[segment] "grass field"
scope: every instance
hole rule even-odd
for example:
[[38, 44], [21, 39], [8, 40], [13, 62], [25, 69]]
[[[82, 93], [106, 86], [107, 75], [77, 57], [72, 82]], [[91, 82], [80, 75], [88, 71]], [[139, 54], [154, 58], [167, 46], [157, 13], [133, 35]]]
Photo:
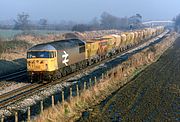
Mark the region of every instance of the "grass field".
[[[19, 34], [22, 34], [24, 32], [20, 30], [6, 30], [0, 29], [0, 37], [6, 39], [10, 39]], [[62, 31], [48, 30], [31, 30], [27, 32], [38, 35], [55, 34], [58, 34], [66, 32], [67, 31]]]
[[7, 39], [8, 38], [12, 38], [16, 35], [22, 33], [22, 31], [18, 30], [4, 30], [0, 29], [0, 37], [3, 38]]

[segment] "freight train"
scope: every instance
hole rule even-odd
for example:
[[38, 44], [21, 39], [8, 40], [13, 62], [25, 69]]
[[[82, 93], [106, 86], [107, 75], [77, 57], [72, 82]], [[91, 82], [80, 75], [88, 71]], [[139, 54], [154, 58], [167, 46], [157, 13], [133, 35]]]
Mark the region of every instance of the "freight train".
[[160, 34], [164, 31], [164, 27], [162, 26], [157, 26], [159, 27], [151, 28], [145, 28], [145, 29], [126, 32], [119, 34], [114, 34], [108, 35], [98, 38], [87, 40], [85, 41], [77, 38], [61, 40], [36, 45], [30, 48], [27, 52], [27, 69], [29, 76], [30, 81], [42, 81], [40, 80], [52, 81], [58, 79], [71, 73], [75, 72], [95, 63], [105, 59], [112, 56], [140, 43], [156, 36]]

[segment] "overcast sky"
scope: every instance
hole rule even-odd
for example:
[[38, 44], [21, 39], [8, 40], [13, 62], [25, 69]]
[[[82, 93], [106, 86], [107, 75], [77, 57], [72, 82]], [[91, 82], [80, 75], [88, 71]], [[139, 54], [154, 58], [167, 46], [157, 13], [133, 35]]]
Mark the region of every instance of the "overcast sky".
[[112, 14], [116, 16], [122, 17], [126, 16], [128, 17], [133, 15], [137, 13], [139, 13], [143, 16], [144, 20], [170, 20], [179, 13], [180, 13], [180, 0], [0, 0], [0, 20], [7, 20], [16, 18], [17, 14], [20, 13], [24, 12], [29, 14], [30, 15], [30, 19], [34, 20], [38, 20], [41, 18], [46, 18], [51, 21], [57, 22], [61, 20], [71, 20], [79, 22], [91, 21], [90, 20], [95, 17], [100, 17], [101, 13], [105, 11]]

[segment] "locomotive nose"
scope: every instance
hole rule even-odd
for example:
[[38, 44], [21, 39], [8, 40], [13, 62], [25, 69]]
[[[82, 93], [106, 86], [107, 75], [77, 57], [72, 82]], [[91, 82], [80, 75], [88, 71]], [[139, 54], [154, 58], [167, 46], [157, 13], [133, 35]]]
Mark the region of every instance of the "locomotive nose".
[[28, 67], [27, 68], [31, 71], [47, 71], [48, 69], [48, 64], [46, 60], [35, 60], [33, 61], [28, 61]]

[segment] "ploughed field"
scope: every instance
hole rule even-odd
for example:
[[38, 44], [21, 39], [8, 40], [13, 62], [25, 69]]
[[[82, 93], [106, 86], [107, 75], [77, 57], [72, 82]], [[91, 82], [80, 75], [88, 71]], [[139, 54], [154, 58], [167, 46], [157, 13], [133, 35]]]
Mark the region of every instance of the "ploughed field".
[[165, 52], [156, 63], [154, 63], [147, 68], [132, 81], [109, 97], [104, 101], [100, 104], [93, 107], [87, 111], [83, 113], [83, 115], [79, 121], [99, 121], [97, 122], [104, 121], [143, 121], [180, 121], [180, 38], [178, 38], [172, 47]]

